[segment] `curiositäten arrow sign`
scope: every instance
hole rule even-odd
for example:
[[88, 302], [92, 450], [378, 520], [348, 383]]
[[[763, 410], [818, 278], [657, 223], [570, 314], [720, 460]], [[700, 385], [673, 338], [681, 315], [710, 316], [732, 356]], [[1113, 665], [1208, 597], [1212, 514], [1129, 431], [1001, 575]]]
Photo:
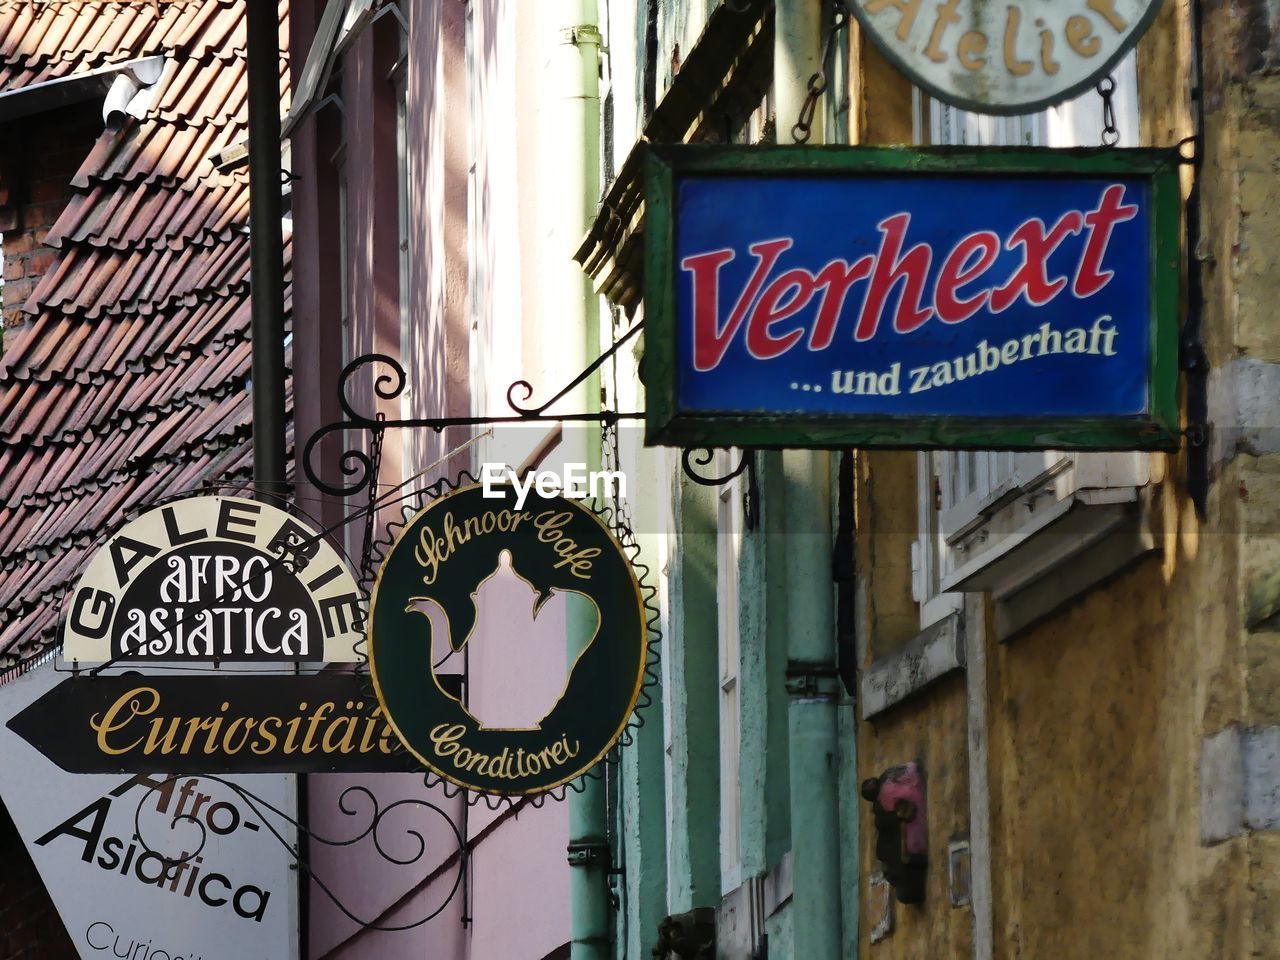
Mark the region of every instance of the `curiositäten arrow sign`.
[[131, 674], [69, 677], [12, 718], [7, 726], [64, 770], [74, 773], [240, 773], [407, 772], [422, 769], [416, 759], [404, 751], [373, 696], [366, 693], [366, 681], [354, 674], [149, 676]]

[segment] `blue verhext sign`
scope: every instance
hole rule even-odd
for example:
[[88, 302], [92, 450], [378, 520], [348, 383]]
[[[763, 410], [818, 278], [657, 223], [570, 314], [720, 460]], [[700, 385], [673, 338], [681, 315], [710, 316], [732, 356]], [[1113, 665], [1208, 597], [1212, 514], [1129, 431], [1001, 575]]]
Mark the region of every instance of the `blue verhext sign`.
[[646, 354], [650, 441], [715, 445], [1112, 448], [1176, 446], [1176, 309], [1178, 290], [1178, 196], [1173, 159], [1164, 152], [922, 151], [823, 149], [658, 148], [652, 154], [647, 195]]

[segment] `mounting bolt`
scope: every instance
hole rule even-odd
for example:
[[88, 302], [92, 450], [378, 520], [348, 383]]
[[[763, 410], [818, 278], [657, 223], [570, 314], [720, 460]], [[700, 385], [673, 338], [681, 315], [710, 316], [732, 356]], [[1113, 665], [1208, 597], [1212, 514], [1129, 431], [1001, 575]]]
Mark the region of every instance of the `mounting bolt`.
[[586, 867], [602, 862], [608, 863], [610, 848], [606, 841], [594, 840], [583, 841], [571, 843], [567, 849], [567, 861], [571, 867]]
[[1208, 370], [1207, 356], [1203, 344], [1193, 340], [1186, 340], [1182, 343], [1181, 354], [1181, 366], [1184, 371], [1193, 372], [1202, 372]]

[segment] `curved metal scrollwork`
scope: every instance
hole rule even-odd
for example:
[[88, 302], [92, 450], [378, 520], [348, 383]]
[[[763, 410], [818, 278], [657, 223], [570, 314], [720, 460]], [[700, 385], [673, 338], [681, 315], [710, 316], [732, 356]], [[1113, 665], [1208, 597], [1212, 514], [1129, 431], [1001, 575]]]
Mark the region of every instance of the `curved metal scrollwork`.
[[377, 365], [388, 368], [389, 372], [378, 373], [373, 380], [373, 390], [377, 398], [388, 401], [396, 400], [402, 395], [407, 384], [406, 372], [399, 362], [389, 355], [376, 353], [361, 356], [348, 363], [341, 372], [337, 392], [344, 419], [321, 427], [309, 437], [303, 449], [303, 466], [309, 480], [322, 491], [334, 496], [349, 496], [376, 482], [374, 459], [362, 449], [347, 447], [339, 454], [337, 461], [342, 477], [350, 482], [343, 484], [333, 484], [321, 479], [314, 463], [319, 445], [325, 437], [351, 429], [381, 432], [388, 423], [386, 416], [378, 412], [368, 415], [358, 411], [348, 393], [348, 389], [362, 368]]
[[382, 400], [395, 400], [401, 396], [407, 384], [407, 378], [405, 370], [397, 360], [386, 354], [373, 353], [361, 356], [348, 363], [340, 375], [339, 392], [339, 402], [343, 411], [350, 420], [369, 422], [374, 419], [356, 411], [347, 393], [347, 389], [356, 373], [361, 367], [376, 364], [390, 368], [390, 373], [379, 373], [374, 377], [373, 388], [375, 396]]
[[[143, 825], [142, 810], [152, 795], [172, 790], [178, 780], [198, 779], [218, 783], [235, 794], [295, 861], [300, 869], [344, 916], [365, 929], [389, 932], [407, 930], [423, 925], [443, 912], [463, 888], [468, 862], [468, 848], [462, 831], [447, 812], [435, 803], [417, 798], [398, 800], [383, 808], [375, 794], [363, 785], [350, 785], [338, 796], [338, 810], [348, 818], [368, 818], [362, 829], [346, 839], [327, 837], [311, 830], [277, 807], [237, 783], [216, 775], [202, 774], [196, 776], [178, 775], [153, 782], [140, 799], [134, 814], [135, 835], [143, 849], [162, 858], [166, 873], [200, 857], [208, 838], [208, 825], [192, 813], [176, 814], [169, 819], [168, 830], [174, 833], [182, 822], [198, 829], [199, 843], [181, 842], [182, 854], [175, 856], [151, 845]], [[458, 870], [442, 901], [422, 916], [405, 923], [390, 925], [359, 917], [340, 898], [325, 880], [312, 870], [309, 862], [300, 856], [298, 846], [289, 842], [284, 829], [274, 823], [273, 818], [305, 835], [309, 842], [337, 848], [350, 847], [368, 839], [381, 859], [405, 868], [422, 862], [431, 848], [419, 824], [400, 824], [401, 838], [410, 838], [409, 854], [392, 852], [393, 838], [386, 835], [387, 819], [394, 813], [402, 814], [415, 809], [430, 812], [446, 823], [457, 852], [443, 853], [435, 861], [444, 867], [456, 861]]]
[[[505, 395], [512, 415], [489, 417], [455, 417], [391, 419], [375, 411], [372, 415], [360, 412], [348, 394], [348, 390], [361, 374], [363, 368], [374, 366], [387, 368], [373, 377], [373, 392], [378, 400], [393, 401], [402, 397], [407, 385], [407, 373], [399, 362], [390, 355], [375, 353], [357, 357], [345, 366], [339, 377], [338, 399], [344, 419], [321, 427], [307, 439], [303, 449], [302, 464], [308, 480], [324, 493], [339, 497], [352, 496], [376, 481], [374, 460], [361, 449], [346, 447], [336, 458], [344, 482], [334, 483], [321, 479], [316, 461], [320, 443], [331, 434], [354, 430], [379, 434], [392, 428], [421, 428], [439, 433], [451, 426], [478, 426], [509, 423], [589, 421], [610, 425], [621, 421], [643, 419], [644, 413], [610, 411], [558, 414], [547, 414], [549, 409], [583, 384], [641, 329], [642, 323], [637, 323], [617, 340], [568, 384], [543, 403], [531, 407], [525, 406], [535, 392], [530, 381], [520, 379], [511, 384]], [[523, 396], [515, 398], [518, 390]]]
[[751, 450], [742, 450], [739, 464], [730, 473], [716, 477], [709, 477], [698, 473], [696, 467], [707, 467], [714, 461], [715, 450], [707, 448], [691, 448], [683, 451], [682, 464], [685, 474], [696, 483], [705, 486], [721, 486], [731, 482], [747, 470], [755, 457]]

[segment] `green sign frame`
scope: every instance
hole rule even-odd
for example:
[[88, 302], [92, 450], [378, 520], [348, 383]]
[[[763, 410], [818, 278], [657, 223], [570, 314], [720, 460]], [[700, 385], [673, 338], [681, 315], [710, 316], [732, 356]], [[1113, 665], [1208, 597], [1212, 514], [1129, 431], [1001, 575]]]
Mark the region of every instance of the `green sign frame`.
[[[646, 444], [692, 447], [947, 449], [1174, 450], [1180, 446], [1178, 388], [1182, 242], [1182, 198], [1179, 154], [1173, 149], [1097, 149], [799, 146], [772, 147], [652, 145], [647, 148], [645, 176], [645, 328]], [[1150, 287], [1148, 401], [1144, 414], [1073, 418], [1018, 417], [833, 415], [689, 411], [678, 400], [676, 231], [678, 190], [683, 177], [761, 177], [759, 178], [891, 176], [909, 178], [964, 175], [987, 179], [1121, 177], [1147, 180], [1151, 186], [1149, 213]]]

